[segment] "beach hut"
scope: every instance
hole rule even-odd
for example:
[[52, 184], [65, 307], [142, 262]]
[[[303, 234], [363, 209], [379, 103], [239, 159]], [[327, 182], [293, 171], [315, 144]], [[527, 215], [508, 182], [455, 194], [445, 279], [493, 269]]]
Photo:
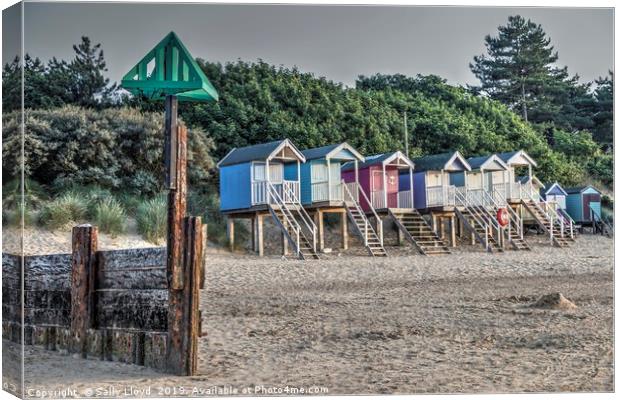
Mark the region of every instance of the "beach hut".
[[406, 171], [410, 176], [410, 181], [413, 177], [414, 163], [400, 151], [385, 153], [366, 157], [364, 162], [358, 164], [356, 173], [356, 164], [352, 162], [346, 163], [342, 168], [342, 177], [346, 183], [358, 181], [361, 188], [367, 196], [372, 206], [371, 207], [363, 196], [360, 197], [360, 204], [364, 211], [368, 212], [372, 208], [379, 211], [386, 210], [392, 208], [412, 208], [411, 193], [399, 194], [399, 171]]
[[[217, 165], [220, 173], [220, 211], [259, 209], [264, 209], [269, 202], [275, 202], [282, 200], [288, 203], [295, 203], [299, 197], [299, 172], [301, 164], [305, 162], [305, 157], [294, 145], [289, 139], [232, 149]], [[267, 195], [271, 187], [275, 190], [274, 196]], [[293, 168], [284, 168], [288, 165], [293, 165]]]
[[506, 173], [506, 197], [509, 202], [519, 202], [523, 199], [527, 199], [528, 194], [534, 193], [533, 188], [526, 185], [525, 187], [521, 185], [518, 178], [524, 170], [526, 170], [528, 178], [533, 178], [533, 168], [538, 166], [535, 160], [523, 150], [517, 150], [519, 151], [505, 152], [496, 155], [509, 167]]
[[508, 166], [497, 154], [488, 155], [468, 158], [467, 161], [471, 167], [471, 171], [467, 173], [464, 187], [467, 194], [468, 201], [483, 201], [487, 194], [497, 201], [501, 203], [505, 201], [505, 197], [507, 182], [506, 172], [510, 170]]
[[568, 188], [564, 191], [567, 193], [566, 200], [566, 212], [578, 223], [591, 223], [593, 216], [599, 221], [601, 214], [601, 192], [592, 186], [588, 185], [586, 186]]
[[540, 193], [541, 197], [548, 203], [555, 205], [556, 209], [565, 210], [566, 208], [566, 200], [567, 194], [563, 187], [557, 182], [549, 183], [545, 185], [541, 188]]
[[300, 199], [300, 174], [301, 166], [305, 161], [305, 157], [289, 139], [232, 149], [217, 165], [220, 175], [220, 210], [227, 216], [227, 231], [229, 244], [234, 250], [234, 220], [240, 218], [250, 218], [252, 228], [252, 248], [263, 256], [263, 223], [264, 217], [271, 215], [282, 232], [282, 252], [287, 255], [289, 243], [299, 258], [318, 258], [316, 251], [316, 227], [301, 205]]
[[[319, 250], [325, 250], [324, 219], [324, 214], [340, 214], [340, 230], [343, 250], [348, 248], [348, 237], [347, 214], [348, 214], [357, 232], [361, 235], [365, 245], [369, 250], [370, 254], [376, 255], [383, 250], [376, 248], [370, 248], [369, 242], [373, 237], [374, 233], [365, 228], [369, 222], [363, 212], [357, 210], [357, 200], [358, 188], [357, 179], [358, 163], [364, 161], [364, 157], [347, 143], [340, 143], [301, 151], [307, 161], [300, 167], [300, 190], [301, 202], [313, 218], [318, 230], [318, 244]], [[344, 163], [352, 162], [355, 180], [346, 186], [342, 182], [341, 169]], [[383, 239], [375, 234], [374, 238], [381, 244]], [[296, 168], [293, 164], [285, 168]], [[356, 204], [351, 204], [352, 200]]]
[[[301, 167], [300, 171], [301, 199], [302, 204], [307, 207], [342, 206], [344, 197], [341, 174], [341, 169], [344, 164], [348, 162], [353, 162], [354, 176], [357, 176], [357, 164], [364, 161], [364, 157], [351, 146], [346, 143], [341, 143], [301, 151], [307, 161]], [[295, 165], [290, 164], [284, 169], [295, 169]]]
[[454, 207], [455, 203], [455, 184], [462, 180], [464, 181], [463, 175], [465, 171], [470, 171], [471, 167], [462, 155], [457, 151], [425, 156], [414, 159], [415, 169], [413, 176], [414, 207], [420, 210], [424, 210], [437, 207]]

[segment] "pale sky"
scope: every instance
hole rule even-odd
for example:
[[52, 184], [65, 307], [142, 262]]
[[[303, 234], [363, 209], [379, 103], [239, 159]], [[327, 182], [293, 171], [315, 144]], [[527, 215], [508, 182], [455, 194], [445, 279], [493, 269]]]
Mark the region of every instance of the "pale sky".
[[[384, 6], [225, 5], [211, 4], [185, 4], [47, 3], [37, 2], [25, 4], [25, 51], [46, 60], [54, 56], [67, 59], [73, 56], [72, 46], [84, 34], [103, 46], [111, 80], [116, 81], [165, 35], [172, 30], [177, 33], [193, 55], [211, 61], [227, 62], [237, 60], [254, 61], [260, 58], [269, 63], [291, 67], [349, 85], [353, 84], [357, 76], [377, 73], [436, 74], [455, 84], [478, 84], [468, 65], [473, 56], [484, 53], [484, 35], [496, 35], [498, 26], [506, 23], [508, 16], [519, 14], [543, 26], [559, 54], [559, 65], [568, 65], [570, 74], [578, 73], [585, 82], [604, 75], [613, 68], [613, 9], [523, 8]], [[17, 13], [4, 12], [3, 23], [5, 32], [18, 31]], [[11, 59], [19, 48], [6, 39], [3, 49], [3, 62]]]

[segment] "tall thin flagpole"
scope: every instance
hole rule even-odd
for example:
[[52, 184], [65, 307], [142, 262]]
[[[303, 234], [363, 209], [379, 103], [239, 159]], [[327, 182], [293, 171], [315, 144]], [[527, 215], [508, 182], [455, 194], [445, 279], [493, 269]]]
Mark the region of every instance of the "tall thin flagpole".
[[405, 154], [408, 158], [409, 157], [409, 153], [408, 150], [409, 146], [408, 139], [407, 118], [407, 113], [405, 110], [404, 115], [404, 127], [405, 145]]

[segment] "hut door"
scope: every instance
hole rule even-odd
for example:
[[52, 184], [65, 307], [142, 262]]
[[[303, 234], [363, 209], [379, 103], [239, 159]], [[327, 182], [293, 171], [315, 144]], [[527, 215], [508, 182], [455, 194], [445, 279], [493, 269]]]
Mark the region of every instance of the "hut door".
[[388, 202], [387, 207], [394, 208], [398, 207], [398, 169], [390, 169], [386, 171], [387, 191]]
[[591, 203], [594, 202], [600, 201], [600, 199], [599, 195], [595, 194], [584, 194], [582, 195], [583, 201], [583, 219], [586, 221], [591, 221]]
[[374, 208], [385, 208], [384, 202], [383, 185], [383, 175], [382, 170], [374, 169], [372, 170], [371, 193], [370, 199]]
[[492, 187], [493, 189], [493, 173], [491, 172], [485, 172], [485, 181], [486, 187], [484, 188], [488, 193], [492, 193], [493, 192]]

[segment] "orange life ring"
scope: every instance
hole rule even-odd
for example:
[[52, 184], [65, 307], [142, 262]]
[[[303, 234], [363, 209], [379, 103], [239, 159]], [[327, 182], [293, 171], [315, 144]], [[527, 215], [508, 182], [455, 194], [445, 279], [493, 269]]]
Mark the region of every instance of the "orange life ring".
[[507, 225], [508, 225], [509, 221], [508, 211], [504, 208], [499, 208], [497, 212], [497, 220], [499, 224], [503, 227]]

